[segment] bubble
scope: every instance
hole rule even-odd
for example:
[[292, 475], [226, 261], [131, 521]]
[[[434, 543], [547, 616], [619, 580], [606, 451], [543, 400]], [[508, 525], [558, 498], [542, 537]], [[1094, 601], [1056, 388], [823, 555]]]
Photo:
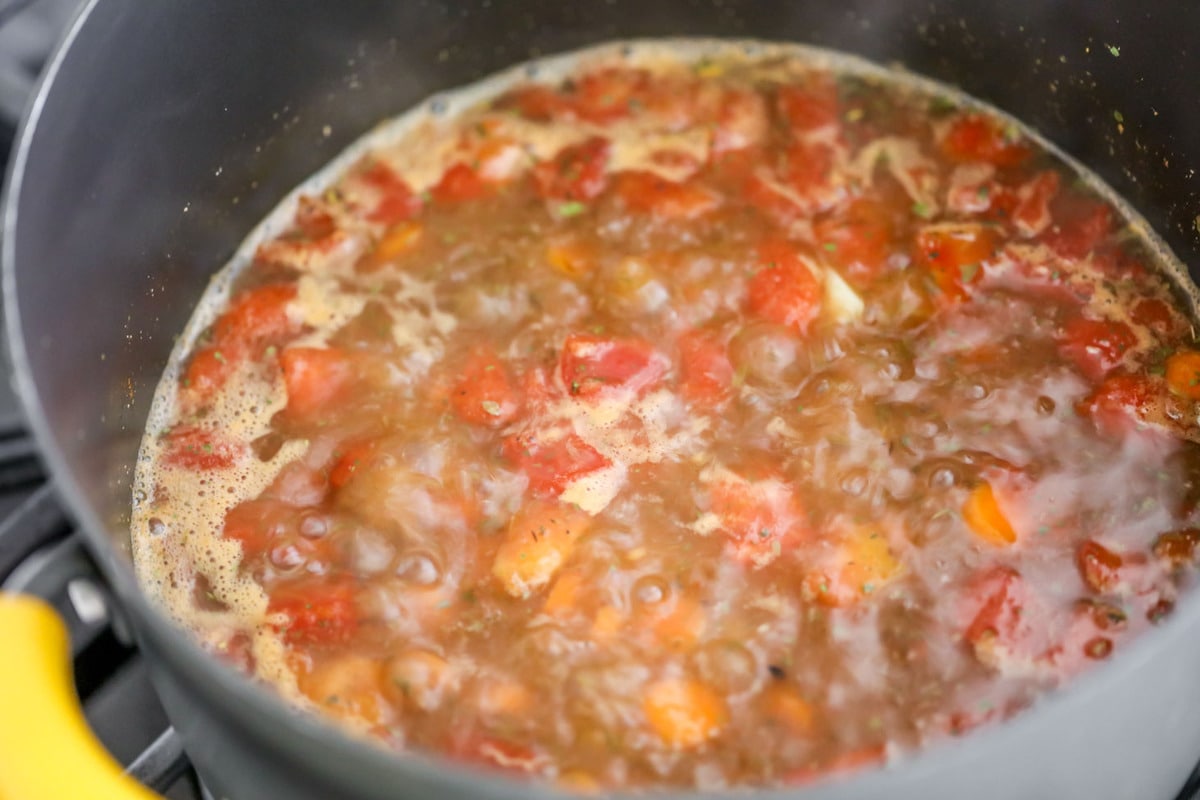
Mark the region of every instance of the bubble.
[[632, 591], [632, 596], [635, 602], [642, 605], [658, 605], [665, 601], [670, 593], [670, 588], [667, 582], [661, 575], [648, 575], [640, 578], [634, 584]]
[[431, 586], [439, 582], [441, 578], [441, 571], [436, 560], [428, 553], [419, 551], [402, 555], [395, 570], [397, 576], [409, 583], [421, 586]]

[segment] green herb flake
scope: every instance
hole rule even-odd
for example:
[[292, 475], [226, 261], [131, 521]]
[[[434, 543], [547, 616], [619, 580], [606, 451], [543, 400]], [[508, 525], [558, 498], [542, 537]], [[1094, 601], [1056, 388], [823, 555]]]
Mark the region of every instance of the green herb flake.
[[577, 216], [583, 213], [587, 210], [587, 206], [583, 203], [579, 201], [567, 201], [560, 204], [557, 209], [558, 216], [562, 218], [569, 218]]
[[924, 219], [929, 219], [933, 217], [933, 212], [928, 204], [921, 202], [917, 202], [912, 205], [911, 210], [913, 214]]
[[979, 264], [975, 263], [962, 265], [960, 267], [961, 279], [964, 284], [972, 282], [978, 274], [979, 268]]
[[828, 252], [835, 252], [837, 249], [837, 244], [833, 242], [827, 242], [822, 245], [824, 250]]
[[1110, 44], [1106, 44], [1106, 47], [1109, 53], [1114, 57], [1120, 57], [1120, 47], [1115, 45]]
[[1114, 110], [1113, 115], [1114, 120], [1119, 123], [1124, 123], [1124, 119], [1123, 115], [1120, 111]]

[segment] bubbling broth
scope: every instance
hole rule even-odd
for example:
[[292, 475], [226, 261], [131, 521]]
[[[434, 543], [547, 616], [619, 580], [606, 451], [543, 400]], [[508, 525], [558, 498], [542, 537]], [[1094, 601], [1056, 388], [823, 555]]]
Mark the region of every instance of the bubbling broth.
[[422, 750], [579, 790], [792, 785], [890, 760], [1020, 711], [1169, 615], [1196, 562], [1200, 371], [1191, 294], [1177, 262], [1111, 192], [1019, 124], [940, 85], [807, 47], [681, 40], [608, 45], [510, 71], [425, 105], [373, 131], [284, 202], [211, 282], [159, 385], [137, 466], [132, 541], [144, 589], [210, 650], [299, 704], [389, 748]]

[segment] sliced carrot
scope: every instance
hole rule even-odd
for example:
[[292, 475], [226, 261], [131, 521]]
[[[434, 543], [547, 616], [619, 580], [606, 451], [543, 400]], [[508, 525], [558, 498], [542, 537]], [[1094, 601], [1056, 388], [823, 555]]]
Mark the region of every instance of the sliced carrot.
[[301, 673], [297, 679], [299, 689], [328, 714], [343, 719], [361, 719], [373, 724], [382, 723], [386, 704], [382, 694], [382, 668], [380, 662], [364, 654], [347, 653], [320, 662], [309, 671]]
[[527, 596], [550, 582], [590, 527], [591, 519], [587, 514], [573, 507], [551, 502], [535, 501], [522, 508], [510, 521], [505, 537], [494, 559], [492, 573], [500, 582], [507, 593], [514, 596]]
[[1006, 546], [1017, 542], [1017, 534], [1001, 508], [991, 484], [983, 481], [971, 491], [962, 509], [963, 518], [974, 533], [985, 541], [995, 545]]
[[1186, 349], [1178, 351], [1168, 358], [1166, 364], [1166, 379], [1171, 390], [1177, 394], [1195, 400], [1200, 400], [1200, 352]]
[[523, 684], [513, 679], [495, 679], [487, 682], [481, 687], [478, 699], [478, 705], [481, 712], [488, 716], [517, 717], [523, 716], [530, 712], [537, 700], [533, 693]]
[[423, 224], [417, 221], [407, 220], [397, 223], [388, 229], [378, 242], [373, 250], [363, 261], [359, 267], [359, 271], [373, 271], [393, 261], [416, 247], [422, 237], [424, 228]]
[[779, 681], [766, 686], [759, 698], [763, 708], [763, 717], [767, 723], [776, 725], [795, 735], [804, 736], [812, 733], [814, 726], [814, 712], [812, 707], [794, 686]]
[[576, 609], [583, 586], [583, 575], [576, 571], [564, 571], [555, 581], [548, 594], [543, 607], [543, 612], [557, 617], [566, 617]]
[[861, 601], [878, 591], [901, 572], [902, 564], [892, 554], [886, 537], [875, 527], [861, 526], [853, 530], [835, 552], [835, 563], [826, 569], [812, 573], [805, 578], [805, 591], [818, 602], [832, 607], [845, 607]]
[[562, 240], [549, 243], [546, 252], [546, 260], [555, 269], [570, 278], [579, 279], [591, 273], [594, 269], [596, 262], [596, 255], [593, 248], [579, 242]]
[[705, 684], [691, 678], [674, 678], [657, 681], [647, 686], [643, 698], [643, 710], [652, 730], [668, 745], [677, 749], [687, 749], [697, 747], [718, 735], [728, 721], [729, 713], [725, 702], [719, 694]]
[[592, 627], [592, 638], [603, 641], [613, 638], [620, 631], [626, 619], [619, 609], [609, 604], [598, 608]]

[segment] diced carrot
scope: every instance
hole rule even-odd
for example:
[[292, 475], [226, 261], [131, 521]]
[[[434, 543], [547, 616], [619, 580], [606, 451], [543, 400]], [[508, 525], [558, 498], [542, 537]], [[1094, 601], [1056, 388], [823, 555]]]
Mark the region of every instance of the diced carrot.
[[704, 609], [694, 597], [677, 594], [664, 610], [655, 616], [651, 626], [655, 636], [666, 647], [676, 649], [687, 649], [694, 645], [702, 635], [707, 622], [707, 616]]
[[967, 287], [979, 282], [983, 275], [982, 265], [994, 256], [999, 242], [998, 235], [992, 227], [977, 223], [940, 223], [921, 227], [916, 236], [916, 254], [918, 262], [930, 270], [936, 285], [947, 299], [958, 302], [968, 296]]
[[546, 260], [555, 269], [570, 278], [579, 279], [589, 275], [595, 267], [596, 261], [596, 255], [595, 248], [580, 241], [561, 239], [548, 243], [546, 251]]
[[359, 615], [355, 599], [356, 589], [353, 583], [343, 580], [330, 580], [327, 576], [319, 579], [302, 579], [277, 586], [271, 590], [268, 611], [273, 614], [281, 614], [287, 616], [287, 622], [277, 627], [286, 641], [294, 645], [317, 646], [342, 644], [353, 636], [359, 626]]
[[344, 445], [340, 451], [335, 453], [335, 460], [329, 474], [329, 484], [336, 489], [341, 487], [348, 483], [357, 471], [364, 466], [375, 450], [377, 445], [375, 440], [364, 440]]
[[546, 601], [543, 605], [543, 612], [555, 617], [565, 617], [575, 612], [583, 586], [583, 575], [576, 571], [564, 571], [558, 576], [547, 595]]
[[320, 412], [340, 396], [352, 381], [354, 372], [350, 354], [335, 348], [292, 347], [285, 350], [278, 357], [283, 372], [288, 399], [287, 408], [288, 414], [302, 419]]
[[733, 382], [734, 372], [725, 346], [714, 336], [698, 330], [689, 332], [680, 337], [677, 344], [680, 354], [681, 387], [684, 395], [693, 403], [705, 406], [711, 406], [721, 402], [729, 396]]
[[1020, 136], [992, 116], [974, 112], [965, 112], [956, 117], [947, 128], [941, 141], [941, 148], [944, 154], [952, 160], [960, 162], [982, 161], [998, 167], [1011, 167], [1019, 165], [1030, 157], [1032, 151]]
[[643, 710], [653, 732], [669, 746], [676, 749], [688, 749], [698, 747], [718, 735], [728, 721], [729, 713], [724, 699], [711, 688], [695, 679], [685, 678], [673, 678], [653, 682], [647, 686], [643, 698]]
[[606, 337], [584, 334], [572, 334], [564, 341], [560, 362], [560, 369], [563, 381], [573, 396], [592, 396], [614, 386], [639, 392], [649, 388], [666, 372], [667, 362], [650, 343], [639, 339]]
[[521, 597], [540, 589], [550, 582], [590, 527], [591, 519], [587, 514], [572, 507], [556, 503], [535, 501], [522, 508], [511, 520], [493, 563], [492, 572], [508, 594]]
[[1192, 350], [1181, 349], [1170, 356], [1166, 363], [1166, 380], [1171, 390], [1177, 394], [1193, 400], [1200, 400], [1200, 352]]
[[991, 484], [985, 481], [975, 486], [971, 491], [962, 509], [962, 515], [969, 528], [981, 539], [993, 545], [1005, 546], [1013, 544], [1017, 541], [1017, 534], [1001, 507]]
[[854, 200], [833, 214], [818, 220], [813, 229], [825, 260], [837, 268], [842, 276], [855, 285], [867, 285], [885, 271], [892, 246], [893, 224], [887, 206], [873, 199], [862, 197]]
[[697, 183], [671, 181], [655, 173], [639, 171], [627, 171], [616, 174], [615, 189], [629, 210], [668, 219], [690, 220], [708, 213], [720, 206], [722, 199], [716, 192]]
[[822, 73], [811, 76], [803, 85], [791, 84], [779, 88], [776, 95], [776, 106], [781, 119], [788, 130], [795, 134], [800, 134], [837, 124], [840, 120], [840, 102], [837, 86], [831, 75]]
[[598, 469], [609, 466], [611, 462], [576, 434], [571, 433], [555, 438], [541, 435], [539, 431], [531, 430], [509, 436], [503, 443], [502, 450], [505, 457], [528, 476], [532, 492], [539, 497], [556, 496], [578, 477]]
[[163, 460], [165, 464], [190, 470], [203, 471], [229, 468], [245, 455], [245, 446], [226, 440], [217, 432], [186, 424], [181, 424], [173, 428], [163, 436], [164, 450]]
[[773, 682], [766, 687], [759, 697], [763, 718], [767, 724], [779, 727], [796, 736], [808, 736], [813, 732], [815, 715], [811, 704], [805, 700], [795, 687], [787, 683]]
[[1124, 322], [1107, 319], [1091, 319], [1081, 316], [1075, 316], [1064, 325], [1060, 349], [1064, 356], [1072, 360], [1086, 377], [1094, 381], [1101, 379], [1119, 364], [1130, 349], [1136, 346], [1138, 340], [1132, 329]]
[[471, 352], [460, 369], [458, 378], [450, 395], [451, 406], [462, 419], [473, 424], [496, 428], [504, 426], [516, 416], [521, 406], [520, 396], [509, 375], [507, 367], [490, 346], [480, 346]]
[[611, 147], [607, 139], [600, 137], [592, 137], [580, 143], [566, 147], [552, 159], [535, 166], [532, 173], [534, 186], [539, 196], [552, 201], [588, 201], [600, 195], [608, 185], [607, 164]]
[[325, 712], [335, 717], [345, 719], [360, 719], [372, 724], [378, 724], [383, 721], [386, 704], [381, 694], [382, 670], [380, 662], [368, 655], [357, 653], [344, 653], [319, 661], [311, 670], [298, 675], [297, 682], [299, 689]]
[[784, 241], [769, 240], [758, 247], [757, 255], [757, 271], [749, 281], [747, 303], [750, 313], [804, 333], [820, 311], [822, 288], [818, 279], [799, 254], [794, 246]]
[[871, 526], [855, 527], [834, 552], [834, 562], [806, 576], [804, 586], [806, 594], [821, 604], [834, 607], [850, 606], [871, 596], [901, 572], [902, 565], [893, 555], [886, 538], [879, 530]]
[[1120, 580], [1120, 571], [1123, 561], [1121, 556], [1098, 543], [1090, 539], [1080, 544], [1076, 551], [1076, 563], [1081, 579], [1094, 592], [1104, 594], [1112, 591]]
[[625, 623], [625, 617], [619, 609], [610, 605], [605, 605], [598, 608], [592, 627], [591, 634], [593, 638], [600, 641], [609, 640], [619, 632]]
[[378, 242], [372, 252], [366, 256], [359, 267], [359, 271], [372, 271], [388, 264], [415, 248], [421, 239], [424, 227], [421, 222], [410, 220], [405, 220], [392, 225]]
[[516, 680], [505, 678], [487, 680], [480, 688], [477, 700], [479, 710], [488, 717], [506, 717], [515, 718], [527, 715], [538, 700], [526, 685]]

